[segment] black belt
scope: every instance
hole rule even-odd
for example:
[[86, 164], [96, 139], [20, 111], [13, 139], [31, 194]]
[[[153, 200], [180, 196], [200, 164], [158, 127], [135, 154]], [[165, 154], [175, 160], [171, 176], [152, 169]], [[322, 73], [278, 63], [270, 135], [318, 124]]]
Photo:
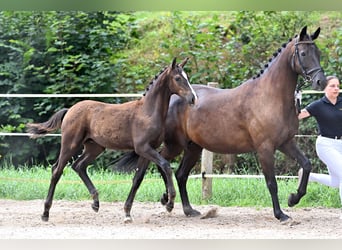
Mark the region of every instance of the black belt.
[[326, 137], [332, 139], [340, 140], [341, 139], [342, 141], [342, 136], [332, 136], [326, 135], [322, 135], [320, 136]]

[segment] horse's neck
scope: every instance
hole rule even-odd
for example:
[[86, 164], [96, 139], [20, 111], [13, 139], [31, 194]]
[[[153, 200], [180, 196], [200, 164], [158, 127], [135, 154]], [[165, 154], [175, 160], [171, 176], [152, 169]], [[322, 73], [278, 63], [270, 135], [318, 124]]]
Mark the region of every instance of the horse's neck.
[[277, 96], [288, 97], [293, 97], [296, 87], [298, 78], [298, 74], [294, 70], [291, 64], [291, 60], [292, 54], [290, 48], [285, 48], [289, 51], [282, 51], [275, 60], [260, 78], [260, 83], [266, 85], [262, 87], [265, 88], [269, 91], [277, 91]]
[[159, 120], [165, 120], [166, 118], [167, 113], [169, 105], [171, 94], [169, 90], [166, 86], [168, 84], [161, 82], [165, 80], [160, 78], [158, 82], [158, 80], [151, 85], [149, 90], [147, 91], [143, 100], [144, 101], [143, 105], [143, 109], [145, 113], [149, 116]]

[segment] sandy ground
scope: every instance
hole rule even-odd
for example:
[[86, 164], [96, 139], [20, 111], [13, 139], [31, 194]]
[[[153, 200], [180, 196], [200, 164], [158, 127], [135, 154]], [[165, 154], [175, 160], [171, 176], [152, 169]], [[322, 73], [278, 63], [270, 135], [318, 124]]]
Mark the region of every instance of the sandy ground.
[[198, 217], [191, 218], [184, 215], [180, 204], [175, 204], [174, 210], [169, 214], [160, 203], [146, 203], [134, 202], [132, 210], [133, 223], [124, 223], [123, 202], [102, 202], [99, 213], [94, 213], [90, 206], [90, 201], [71, 202], [67, 201], [55, 201], [50, 211], [50, 220], [46, 222], [41, 221], [40, 216], [43, 210], [43, 200], [26, 201], [0, 200], [0, 239], [7, 239], [313, 239], [342, 239], [342, 221], [339, 217], [341, 213], [340, 209], [312, 208], [284, 208], [283, 211], [293, 218], [290, 223], [282, 224], [273, 217], [272, 208], [219, 207], [215, 206], [193, 206], [204, 214], [216, 208], [216, 217], [202, 219]]

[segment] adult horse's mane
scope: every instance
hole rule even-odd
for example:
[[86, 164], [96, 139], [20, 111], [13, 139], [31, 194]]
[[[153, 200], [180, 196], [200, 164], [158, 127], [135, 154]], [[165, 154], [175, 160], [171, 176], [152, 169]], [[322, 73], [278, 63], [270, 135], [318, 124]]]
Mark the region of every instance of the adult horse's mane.
[[[260, 77], [270, 66], [273, 62], [278, 56], [286, 47], [292, 40], [292, 38], [290, 38], [287, 43], [283, 43], [282, 46], [277, 49], [276, 52], [273, 53], [273, 57], [271, 57], [268, 61], [256, 76], [253, 76], [253, 80]], [[293, 38], [295, 38], [299, 35], [297, 35]]]
[[[293, 39], [293, 38], [289, 38], [288, 41], [288, 42], [282, 44], [282, 46], [277, 49], [272, 55], [274, 56], [270, 58], [269, 58], [268, 62], [267, 62], [257, 75], [252, 77], [253, 80], [260, 77], [270, 66], [278, 56], [286, 47]], [[299, 37], [297, 36], [299, 35], [295, 35], [294, 38], [295, 38]]]

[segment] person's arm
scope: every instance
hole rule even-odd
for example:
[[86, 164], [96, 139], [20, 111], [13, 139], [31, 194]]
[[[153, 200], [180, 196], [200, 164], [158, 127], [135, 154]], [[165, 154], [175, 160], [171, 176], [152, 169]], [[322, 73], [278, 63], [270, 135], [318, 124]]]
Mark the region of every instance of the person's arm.
[[310, 114], [306, 109], [302, 109], [300, 113], [298, 115], [298, 119], [302, 119], [310, 116]]

